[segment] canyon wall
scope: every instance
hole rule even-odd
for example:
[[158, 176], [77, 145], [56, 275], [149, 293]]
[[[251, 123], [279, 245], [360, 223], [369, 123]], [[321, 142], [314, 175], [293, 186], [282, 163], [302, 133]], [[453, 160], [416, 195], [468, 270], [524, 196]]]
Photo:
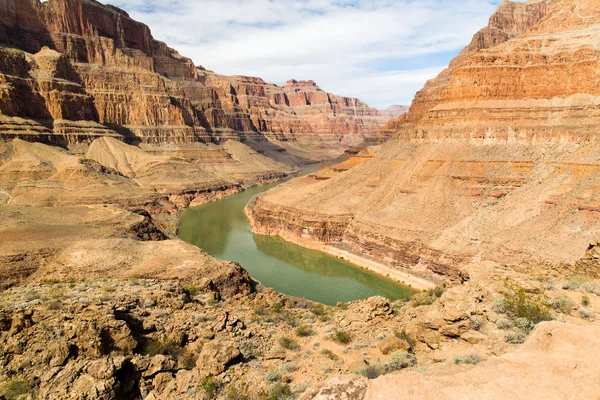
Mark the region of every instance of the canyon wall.
[[[515, 266], [573, 264], [584, 257], [589, 243], [596, 243], [600, 233], [600, 166], [597, 130], [600, 123], [600, 3], [590, 0], [531, 1], [524, 3], [504, 1], [490, 20], [489, 26], [480, 31], [445, 71], [431, 81], [417, 94], [409, 112], [389, 123], [385, 129], [393, 131], [393, 139], [383, 145], [378, 153], [363, 159], [351, 168], [330, 168], [324, 173], [269, 191], [258, 199], [250, 213], [256, 230], [261, 233], [278, 234], [297, 242], [315, 246], [326, 244], [340, 245], [388, 262], [391, 267], [460, 281], [462, 267], [468, 263], [490, 260]], [[329, 224], [338, 218], [344, 223]]]
[[130, 18], [127, 13], [113, 6], [105, 6], [93, 0], [1, 0], [0, 5], [0, 138], [14, 137], [66, 144], [90, 141], [97, 137], [109, 136], [127, 140], [152, 144], [206, 142], [232, 138], [238, 140], [250, 137], [258, 141], [270, 137], [286, 141], [322, 139], [330, 144], [354, 145], [387, 120], [359, 100], [337, 96], [323, 91], [312, 82], [291, 81], [282, 87], [267, 83], [259, 78], [238, 76], [228, 77], [204, 69], [152, 37], [149, 27]]

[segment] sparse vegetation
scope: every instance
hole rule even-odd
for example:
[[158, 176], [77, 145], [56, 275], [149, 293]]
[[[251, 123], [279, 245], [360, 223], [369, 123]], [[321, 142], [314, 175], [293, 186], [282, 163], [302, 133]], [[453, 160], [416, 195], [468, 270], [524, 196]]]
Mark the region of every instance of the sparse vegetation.
[[470, 354], [461, 357], [455, 356], [454, 359], [454, 363], [457, 364], [477, 365], [480, 361], [480, 357], [476, 354]]
[[340, 358], [337, 355], [330, 350], [328, 349], [322, 349], [321, 352], [321, 354], [334, 361], [336, 361]]
[[396, 330], [395, 332], [394, 330], [394, 335], [399, 339], [403, 340], [409, 343], [411, 349], [414, 349], [416, 345], [416, 341], [404, 330], [400, 331]]
[[284, 305], [282, 301], [278, 300], [273, 303], [270, 308], [271, 308], [272, 312], [277, 313], [279, 313], [283, 311]]
[[472, 324], [472, 326], [475, 331], [479, 331], [481, 328], [483, 324], [483, 318], [480, 316], [475, 315], [470, 317], [470, 320]]
[[580, 308], [579, 310], [579, 314], [581, 318], [587, 319], [591, 319], [594, 317], [594, 313], [591, 311], [585, 308]]
[[183, 351], [183, 349], [171, 339], [166, 337], [164, 337], [158, 340], [152, 340], [148, 341], [144, 349], [144, 354], [152, 356], [160, 354], [167, 356], [177, 357], [181, 355]]
[[249, 385], [243, 381], [242, 383], [238, 383], [230, 384], [224, 392], [223, 397], [224, 400], [250, 400], [251, 398], [249, 391]]
[[27, 380], [23, 378], [19, 377], [13, 377], [0, 386], [0, 397], [5, 398], [8, 400], [17, 399], [30, 394], [33, 398], [34, 393], [34, 389], [32, 384]]
[[559, 311], [565, 314], [567, 314], [571, 312], [575, 306], [575, 304], [573, 300], [569, 297], [565, 295], [562, 295], [558, 297], [552, 302], [552, 306], [554, 310]]
[[333, 333], [331, 337], [334, 342], [341, 344], [347, 344], [351, 342], [352, 338], [350, 334], [340, 329], [336, 329]]
[[283, 348], [294, 351], [300, 350], [298, 345], [297, 342], [290, 338], [284, 336], [279, 339], [279, 343]]
[[387, 361], [382, 365], [381, 369], [384, 373], [388, 373], [410, 367], [414, 366], [416, 363], [416, 358], [414, 354], [403, 351], [397, 351], [392, 353]]
[[516, 285], [511, 285], [504, 298], [504, 307], [508, 315], [514, 319], [525, 318], [530, 321], [535, 325], [540, 322], [552, 320], [553, 318], [548, 306], [544, 302], [541, 296], [534, 296], [527, 294], [524, 288]]
[[355, 371], [356, 374], [361, 375], [367, 378], [368, 379], [374, 379], [380, 376], [381, 375], [381, 371], [375, 366], [369, 365], [363, 365], [365, 366], [361, 367]]
[[505, 341], [512, 344], [520, 344], [525, 342], [527, 336], [523, 331], [517, 330], [518, 331], [511, 332], [507, 332], [505, 335]]
[[272, 385], [271, 386], [268, 391], [268, 395], [266, 397], [267, 400], [290, 400], [295, 398], [295, 396], [291, 389], [289, 385], [279, 382]]
[[296, 335], [300, 337], [304, 337], [311, 336], [315, 333], [314, 332], [311, 326], [305, 325], [301, 325], [296, 328]]
[[197, 286], [191, 283], [190, 283], [187, 282], [182, 284], [183, 288], [187, 291], [190, 296], [196, 296], [201, 293], [201, 289]]
[[215, 378], [210, 376], [203, 379], [200, 384], [200, 388], [205, 392], [208, 398], [212, 399], [216, 398], [217, 394], [221, 390], [223, 386], [222, 382]]
[[591, 302], [590, 299], [590, 297], [586, 295], [584, 295], [583, 297], [582, 295], [582, 300], [581, 302], [583, 306], [589, 306]]
[[276, 371], [268, 371], [265, 376], [265, 381], [270, 382], [278, 382], [280, 381], [282, 376], [281, 373], [280, 373]]
[[310, 308], [310, 312], [317, 316], [325, 316], [327, 313], [327, 311], [324, 305], [322, 304], [318, 304]]
[[290, 362], [287, 362], [283, 364], [281, 368], [284, 373], [290, 373], [295, 371], [296, 369], [296, 367], [294, 363]]

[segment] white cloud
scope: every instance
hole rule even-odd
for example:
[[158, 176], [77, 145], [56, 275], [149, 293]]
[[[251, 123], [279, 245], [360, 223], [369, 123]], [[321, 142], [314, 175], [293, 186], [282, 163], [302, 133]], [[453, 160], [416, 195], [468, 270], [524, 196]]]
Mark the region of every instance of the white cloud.
[[435, 76], [449, 62], [449, 52], [457, 52], [469, 42], [473, 34], [486, 23], [499, 0], [229, 0], [119, 0], [113, 3], [129, 12], [132, 17], [149, 25], [155, 37], [166, 42], [196, 63], [223, 74], [238, 74], [258, 76], [281, 85], [290, 78], [315, 80], [324, 90], [359, 98], [372, 106], [383, 108], [391, 104], [407, 104], [426, 80]]

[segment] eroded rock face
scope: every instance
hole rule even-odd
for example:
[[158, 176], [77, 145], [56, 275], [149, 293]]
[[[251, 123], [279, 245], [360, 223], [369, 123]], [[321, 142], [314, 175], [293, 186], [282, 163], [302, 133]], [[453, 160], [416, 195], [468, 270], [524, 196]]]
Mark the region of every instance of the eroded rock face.
[[130, 18], [125, 11], [89, 0], [54, 0], [43, 2], [36, 0], [5, 0], [2, 5], [0, 20], [0, 84], [0, 136], [70, 144], [107, 136], [150, 143], [190, 143], [200, 141], [249, 138], [265, 140], [265, 136], [295, 141], [298, 135], [307, 144], [318, 143], [323, 139], [330, 145], [343, 147], [356, 144], [387, 119], [358, 100], [332, 95], [321, 90], [313, 83], [290, 81], [284, 88], [268, 83], [259, 78], [239, 76], [228, 77], [194, 66], [192, 61], [153, 38], [148, 27]]
[[[411, 272], [458, 282], [466, 280], [461, 266], [469, 262], [487, 259], [512, 264], [535, 262], [574, 263], [584, 257], [585, 248], [600, 237], [600, 217], [596, 201], [600, 180], [600, 165], [595, 155], [599, 148], [596, 131], [600, 90], [597, 71], [600, 55], [596, 45], [600, 37], [600, 10], [597, 2], [586, 0], [560, 1], [503, 2], [485, 27], [439, 77], [429, 82], [417, 95], [409, 112], [387, 126], [395, 132], [395, 139], [387, 143], [369, 160], [314, 175], [319, 179], [308, 179], [271, 190], [256, 200], [251, 216], [256, 230], [263, 233], [276, 233], [299, 243], [338, 243]], [[333, 226], [330, 221], [344, 221]]]

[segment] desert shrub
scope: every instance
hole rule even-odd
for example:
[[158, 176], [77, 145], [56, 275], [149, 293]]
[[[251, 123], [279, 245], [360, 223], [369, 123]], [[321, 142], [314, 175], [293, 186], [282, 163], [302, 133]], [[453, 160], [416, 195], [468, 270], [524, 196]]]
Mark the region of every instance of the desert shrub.
[[508, 315], [515, 319], [520, 318], [525, 318], [530, 321], [535, 325], [540, 322], [544, 321], [548, 321], [553, 319], [548, 306], [543, 301], [540, 296], [532, 296], [526, 293], [525, 289], [516, 285], [510, 287], [504, 298], [504, 306]]
[[336, 329], [333, 333], [331, 337], [334, 342], [341, 344], [347, 344], [351, 342], [352, 338], [350, 334], [340, 329]]
[[310, 382], [303, 382], [293, 386], [293, 391], [296, 393], [301, 393], [305, 392], [308, 388], [312, 386], [312, 383]]
[[14, 377], [4, 382], [0, 387], [0, 392], [1, 398], [5, 398], [9, 400], [21, 398], [22, 396], [31, 395], [33, 398], [34, 390], [32, 383], [25, 379], [20, 377]]
[[284, 306], [283, 302], [279, 300], [277, 301], [275, 301], [270, 307], [273, 312], [278, 313], [279, 313], [283, 310]]
[[166, 337], [164, 337], [158, 340], [151, 340], [146, 343], [144, 350], [144, 354], [152, 356], [160, 354], [167, 356], [177, 357], [182, 354], [182, 348], [172, 340]]
[[336, 361], [340, 358], [339, 357], [329, 349], [322, 349], [321, 352], [321, 354], [330, 359]]
[[292, 391], [289, 385], [279, 382], [270, 386], [268, 390], [268, 394], [266, 397], [267, 400], [290, 400], [296, 398]]
[[527, 335], [522, 331], [518, 330], [517, 331], [511, 332], [507, 332], [505, 335], [505, 341], [512, 344], [519, 344], [523, 343], [526, 339]]
[[297, 342], [290, 338], [284, 336], [279, 339], [279, 344], [284, 348], [289, 350], [296, 351], [299, 349]]
[[510, 320], [505, 318], [501, 318], [496, 321], [496, 325], [498, 329], [505, 330], [512, 328], [514, 325], [514, 323]]
[[558, 297], [552, 302], [552, 307], [556, 310], [561, 312], [567, 314], [571, 312], [575, 306], [575, 304], [573, 300], [569, 297], [565, 295], [562, 295]]
[[187, 282], [182, 284], [183, 288], [187, 291], [190, 296], [194, 296], [198, 295], [201, 291], [201, 289], [197, 286], [191, 283], [187, 283]]
[[472, 326], [475, 331], [479, 331], [481, 328], [483, 324], [483, 318], [480, 316], [471, 316], [470, 319]]
[[229, 385], [223, 394], [223, 400], [250, 400], [251, 398], [249, 391], [249, 385], [244, 382], [240, 383], [237, 383]]
[[206, 394], [210, 399], [214, 399], [223, 386], [222, 382], [215, 378], [210, 376], [203, 379], [200, 384], [200, 387]]
[[436, 298], [433, 296], [428, 292], [420, 292], [415, 294], [411, 297], [411, 301], [415, 307], [426, 305], [429, 305], [433, 304]]
[[454, 363], [457, 364], [461, 364], [476, 365], [480, 362], [480, 358], [478, 355], [474, 354], [470, 354], [461, 357], [455, 356], [454, 359]]
[[397, 338], [405, 341], [409, 344], [411, 349], [414, 349], [416, 345], [416, 341], [404, 330], [400, 331], [395, 329], [394, 334]]
[[590, 301], [590, 297], [586, 295], [584, 295], [583, 297], [582, 295], [582, 300], [581, 302], [583, 306], [589, 306], [591, 302]]
[[514, 322], [517, 328], [527, 333], [531, 332], [535, 326], [535, 324], [531, 321], [530, 321], [526, 318], [517, 318]]
[[58, 310], [61, 308], [62, 302], [59, 300], [52, 300], [46, 304], [46, 308], [49, 310]]
[[347, 310], [349, 307], [348, 303], [342, 302], [338, 302], [335, 307], [339, 310]]
[[282, 376], [281, 373], [280, 373], [276, 371], [268, 371], [265, 376], [265, 381], [270, 382], [276, 382], [280, 381]]
[[296, 369], [296, 367], [294, 363], [290, 362], [287, 362], [283, 364], [281, 368], [284, 373], [290, 373], [295, 371]]
[[504, 299], [496, 299], [492, 304], [492, 310], [500, 314], [502, 314], [506, 313], [506, 304]]
[[587, 319], [591, 319], [594, 317], [594, 313], [591, 311], [585, 308], [580, 308], [579, 310], [579, 314], [581, 318]]
[[191, 354], [185, 351], [182, 351], [180, 355], [178, 357], [178, 365], [182, 368], [188, 370], [190, 370], [196, 367], [196, 361], [195, 357]]
[[325, 316], [327, 313], [327, 311], [324, 305], [322, 304], [317, 304], [309, 309], [314, 315], [321, 316]]
[[444, 283], [443, 285], [439, 285], [434, 288], [435, 289], [430, 289], [428, 292], [433, 296], [439, 298], [441, 297], [445, 290], [446, 286]]
[[380, 376], [381, 375], [381, 371], [376, 366], [368, 365], [364, 365], [353, 372], [359, 375], [361, 375], [367, 378], [368, 379], [374, 379]]
[[562, 288], [566, 290], [574, 290], [582, 288], [585, 285], [589, 283], [589, 279], [588, 278], [584, 276], [578, 275], [579, 276], [574, 276], [569, 278], [566, 282], [563, 283]]
[[382, 365], [381, 369], [386, 373], [388, 373], [406, 368], [414, 366], [416, 363], [416, 358], [414, 354], [403, 351], [397, 351], [392, 353], [386, 362]]
[[314, 332], [311, 326], [305, 325], [301, 325], [296, 328], [296, 335], [302, 337], [310, 336], [314, 334]]

